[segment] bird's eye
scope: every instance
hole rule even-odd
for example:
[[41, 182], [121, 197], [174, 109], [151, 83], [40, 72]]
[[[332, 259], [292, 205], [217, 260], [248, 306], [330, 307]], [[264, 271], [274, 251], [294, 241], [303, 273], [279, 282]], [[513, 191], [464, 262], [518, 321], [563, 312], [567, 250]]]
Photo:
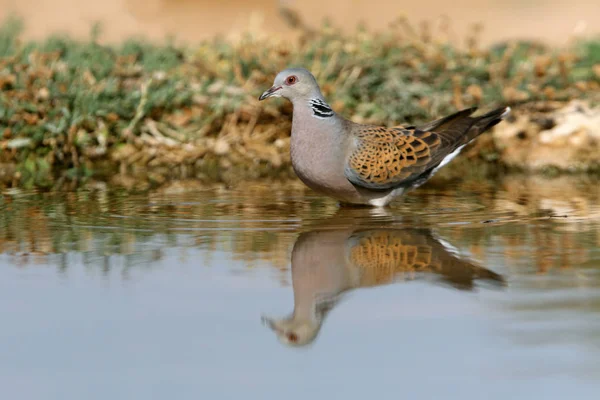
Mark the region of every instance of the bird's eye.
[[297, 77], [293, 75], [286, 77], [285, 83], [288, 85], [292, 85], [296, 83], [298, 79], [297, 78]]
[[296, 334], [294, 333], [289, 333], [287, 336], [289, 341], [294, 343], [297, 342], [298, 338]]

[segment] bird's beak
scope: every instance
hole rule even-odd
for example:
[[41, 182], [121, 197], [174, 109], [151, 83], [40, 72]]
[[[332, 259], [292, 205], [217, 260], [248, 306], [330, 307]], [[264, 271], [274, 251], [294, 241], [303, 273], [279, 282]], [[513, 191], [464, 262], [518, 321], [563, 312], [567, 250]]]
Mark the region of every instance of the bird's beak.
[[273, 86], [262, 94], [259, 98], [260, 102], [261, 101], [269, 97], [270, 97], [274, 96], [279, 97], [279, 94], [275, 94], [278, 90], [282, 89], [282, 86]]
[[272, 330], [278, 332], [276, 331], [280, 331], [280, 330], [277, 326], [274, 320], [268, 317], [264, 316], [261, 317], [261, 322]]

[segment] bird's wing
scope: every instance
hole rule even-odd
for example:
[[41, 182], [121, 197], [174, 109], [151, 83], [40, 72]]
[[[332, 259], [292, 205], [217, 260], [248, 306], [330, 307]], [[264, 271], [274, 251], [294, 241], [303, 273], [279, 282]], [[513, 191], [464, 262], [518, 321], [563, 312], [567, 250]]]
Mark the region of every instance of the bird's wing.
[[477, 279], [495, 286], [505, 286], [505, 281], [503, 276], [475, 264], [470, 260], [459, 256], [451, 246], [442, 240], [435, 238], [431, 230], [419, 229], [397, 229], [381, 228], [377, 229], [356, 230], [348, 239], [347, 244], [348, 258], [354, 268], [360, 268], [361, 286], [370, 286], [390, 283], [404, 276], [410, 276], [415, 273], [425, 273], [436, 278], [436, 281], [464, 290], [472, 290]]
[[378, 190], [388, 189], [417, 180], [421, 176], [427, 173], [442, 161], [443, 157], [452, 150], [452, 143], [446, 141], [437, 133], [430, 131], [426, 131], [413, 127], [394, 127], [390, 128], [369, 126], [356, 126], [353, 133], [354, 141], [345, 166], [345, 177], [354, 184], [361, 187]]
[[345, 168], [345, 176], [353, 185], [376, 190], [384, 190], [406, 185], [422, 183], [440, 163], [449, 161], [456, 154], [455, 150], [460, 149], [476, 137], [498, 123], [509, 114], [511, 108], [501, 107], [478, 117], [471, 117], [477, 108], [468, 108], [418, 127], [396, 127], [388, 128], [354, 124], [348, 127], [353, 140]]

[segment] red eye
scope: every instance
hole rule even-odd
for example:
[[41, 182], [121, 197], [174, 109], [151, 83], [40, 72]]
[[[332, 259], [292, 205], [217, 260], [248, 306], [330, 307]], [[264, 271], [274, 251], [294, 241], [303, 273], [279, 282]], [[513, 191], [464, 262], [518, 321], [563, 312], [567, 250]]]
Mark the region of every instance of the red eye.
[[291, 75], [286, 78], [285, 83], [288, 85], [292, 85], [296, 83], [297, 81], [298, 80], [296, 76]]
[[297, 342], [298, 338], [296, 334], [294, 333], [289, 333], [288, 336], [288, 340], [293, 343]]

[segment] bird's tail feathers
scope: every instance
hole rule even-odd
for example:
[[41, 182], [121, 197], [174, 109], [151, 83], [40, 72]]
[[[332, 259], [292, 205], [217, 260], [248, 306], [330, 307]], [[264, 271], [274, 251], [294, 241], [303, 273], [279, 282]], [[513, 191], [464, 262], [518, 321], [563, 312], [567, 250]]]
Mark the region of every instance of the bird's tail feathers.
[[464, 109], [448, 116], [418, 127], [421, 130], [434, 132], [449, 144], [450, 151], [466, 144], [470, 142], [482, 133], [499, 123], [509, 115], [511, 110], [510, 107], [504, 107], [498, 108], [480, 116], [470, 116], [477, 110], [476, 106], [471, 108]]
[[503, 107], [491, 111], [481, 116], [473, 118], [476, 120], [471, 129], [475, 134], [473, 138], [477, 136], [487, 130], [499, 123], [503, 120], [509, 115], [511, 111], [511, 107]]

